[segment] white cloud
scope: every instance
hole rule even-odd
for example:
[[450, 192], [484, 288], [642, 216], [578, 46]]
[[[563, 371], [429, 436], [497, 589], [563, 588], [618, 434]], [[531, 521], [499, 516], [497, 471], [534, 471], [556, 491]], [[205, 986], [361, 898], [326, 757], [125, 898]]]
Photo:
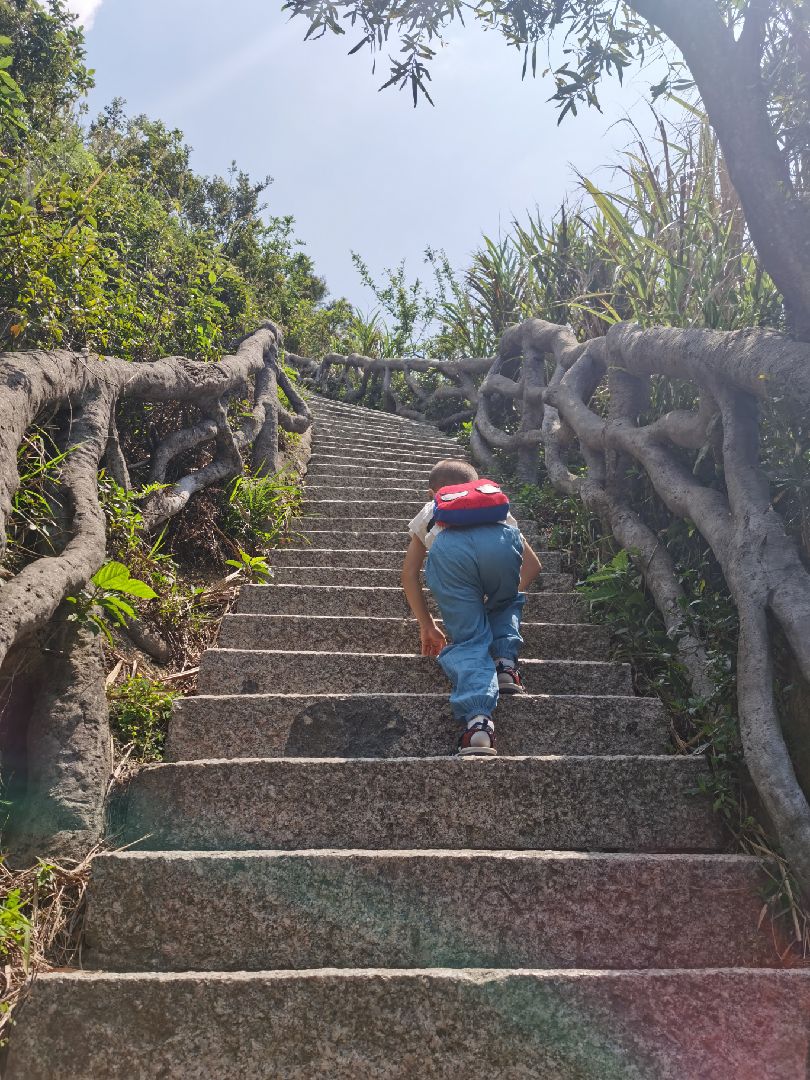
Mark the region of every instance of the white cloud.
[[68, 7], [78, 15], [86, 30], [91, 29], [97, 10], [101, 6], [102, 0], [68, 0]]

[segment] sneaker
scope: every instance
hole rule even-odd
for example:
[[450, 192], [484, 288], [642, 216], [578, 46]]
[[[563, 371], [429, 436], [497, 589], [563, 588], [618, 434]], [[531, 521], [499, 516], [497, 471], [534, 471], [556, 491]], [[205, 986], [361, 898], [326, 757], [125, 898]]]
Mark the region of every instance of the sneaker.
[[458, 756], [493, 756], [497, 755], [494, 724], [490, 716], [481, 715], [471, 719], [458, 739]]
[[496, 670], [497, 674], [499, 693], [507, 695], [526, 693], [526, 689], [522, 679], [520, 671], [517, 666], [508, 666], [502, 662], [498, 662]]

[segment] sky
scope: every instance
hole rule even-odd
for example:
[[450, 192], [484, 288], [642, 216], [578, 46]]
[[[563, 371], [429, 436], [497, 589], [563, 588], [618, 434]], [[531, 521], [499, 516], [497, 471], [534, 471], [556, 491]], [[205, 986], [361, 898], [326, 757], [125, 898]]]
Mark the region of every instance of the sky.
[[351, 251], [359, 252], [375, 275], [405, 258], [410, 277], [424, 276], [424, 248], [445, 248], [454, 266], [462, 268], [483, 233], [495, 237], [515, 217], [537, 208], [548, 218], [576, 188], [575, 170], [600, 180], [634, 136], [624, 120], [629, 115], [646, 132], [653, 132], [647, 90], [660, 73], [645, 72], [621, 86], [605, 83], [602, 114], [586, 109], [557, 126], [551, 78], [521, 81], [521, 57], [497, 34], [474, 27], [455, 31], [433, 65], [431, 92], [436, 107], [424, 103], [414, 110], [409, 92], [377, 91], [388, 74], [384, 55], [374, 75], [368, 54], [346, 55], [354, 40], [350, 35], [304, 43], [305, 23], [282, 14], [280, 0], [80, 0], [68, 0], [85, 22], [89, 66], [95, 69], [96, 86], [89, 101], [92, 116], [114, 97], [124, 97], [129, 113], [145, 113], [183, 131], [193, 149], [192, 164], [199, 172], [224, 174], [233, 160], [255, 177], [270, 175], [275, 179], [268, 193], [269, 213], [295, 216], [297, 233], [334, 296], [345, 295], [366, 312], [375, 306], [351, 264]]

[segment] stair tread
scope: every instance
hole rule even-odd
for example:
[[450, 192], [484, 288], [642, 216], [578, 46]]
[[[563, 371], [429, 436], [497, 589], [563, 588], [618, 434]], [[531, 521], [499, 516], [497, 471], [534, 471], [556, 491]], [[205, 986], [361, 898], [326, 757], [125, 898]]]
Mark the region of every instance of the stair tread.
[[[425, 504], [430, 468], [443, 456], [470, 458], [468, 449], [433, 425], [311, 395], [314, 430], [301, 510], [283, 546], [269, 555], [279, 579], [268, 585], [243, 585], [236, 610], [223, 618], [219, 643], [200, 660], [199, 694], [174, 702], [164, 762], [144, 767], [129, 780], [119, 838], [131, 848], [97, 855], [90, 880], [84, 961], [108, 970], [40, 974], [22, 1008], [9, 1059], [8, 1080], [50, 1079], [56, 1060], [64, 1079], [166, 1074], [182, 1080], [232, 1073], [235, 1060], [246, 1076], [283, 1075], [291, 1080], [422, 1077], [426, 1080], [563, 1080], [580, 1074], [663, 1080], [712, 1075], [719, 1080], [767, 1080], [803, 1074], [810, 999], [810, 969], [777, 968], [771, 935], [760, 931], [765, 872], [759, 858], [726, 849], [730, 843], [702, 785], [709, 768], [705, 758], [669, 753], [670, 721], [660, 699], [634, 696], [629, 665], [606, 659], [610, 630], [591, 623], [560, 551], [537, 551], [544, 566], [523, 620], [528, 694], [500, 700], [496, 717], [501, 752], [494, 758], [458, 758], [445, 678], [435, 660], [418, 655], [417, 627], [397, 581], [413, 515]], [[471, 892], [486, 904], [485, 934], [473, 934], [463, 910]], [[527, 512], [521, 527], [535, 549], [551, 542]]]
[[723, 832], [707, 798], [693, 794], [707, 767], [702, 760], [672, 755], [581, 755], [505, 756], [474, 760], [452, 756], [423, 758], [239, 758], [156, 764], [139, 772], [129, 785], [127, 819], [122, 839], [149, 849], [179, 848], [183, 849], [339, 847], [401, 848], [406, 847], [551, 848], [605, 850], [722, 850]]
[[717, 1080], [797, 1080], [806, 1072], [810, 971], [736, 968], [637, 971], [415, 968], [404, 970], [385, 967], [262, 972], [46, 973], [37, 977], [21, 1013], [25, 1020], [12, 1043], [6, 1080], [51, 1080], [56, 1060], [61, 1080], [127, 1080], [134, 1076], [171, 1076], [177, 1080], [236, 1074], [253, 1077], [283, 1076], [287, 1080], [356, 1080], [358, 1076], [400, 1080], [407, 1074], [430, 1080], [569, 1080], [583, 1076], [670, 1080], [711, 1076]]
[[[693, 965], [707, 968], [725, 960], [764, 966], [774, 961], [774, 943], [757, 932], [761, 904], [758, 892], [767, 879], [760, 860], [750, 856], [672, 855], [536, 851], [305, 849], [289, 851], [211, 852], [128, 852], [99, 857], [90, 889], [84, 963], [92, 967], [109, 966], [117, 960], [123, 969], [244, 969], [388, 966], [408, 969], [425, 963], [498, 968], [633, 968]], [[470, 892], [483, 897], [497, 888], [508, 890], [511, 903], [488, 905], [488, 934], [473, 941], [457, 914]], [[163, 899], [167, 889], [176, 900], [168, 911]], [[644, 890], [644, 903], [637, 903], [633, 892]], [[699, 902], [714, 904], [695, 916]], [[232, 932], [234, 922], [242, 929], [236, 940]], [[192, 924], [183, 934], [177, 921]]]

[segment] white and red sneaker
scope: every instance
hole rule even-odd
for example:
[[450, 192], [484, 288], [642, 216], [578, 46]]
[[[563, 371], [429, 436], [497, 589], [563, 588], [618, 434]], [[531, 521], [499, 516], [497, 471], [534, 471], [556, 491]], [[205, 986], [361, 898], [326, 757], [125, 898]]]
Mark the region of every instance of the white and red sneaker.
[[509, 666], [502, 662], [498, 662], [496, 669], [499, 692], [505, 695], [521, 694], [526, 693], [526, 689], [522, 679], [520, 671], [517, 666]]
[[469, 720], [465, 729], [459, 737], [458, 756], [493, 756], [497, 754], [494, 723], [490, 717], [485, 715], [480, 715]]

